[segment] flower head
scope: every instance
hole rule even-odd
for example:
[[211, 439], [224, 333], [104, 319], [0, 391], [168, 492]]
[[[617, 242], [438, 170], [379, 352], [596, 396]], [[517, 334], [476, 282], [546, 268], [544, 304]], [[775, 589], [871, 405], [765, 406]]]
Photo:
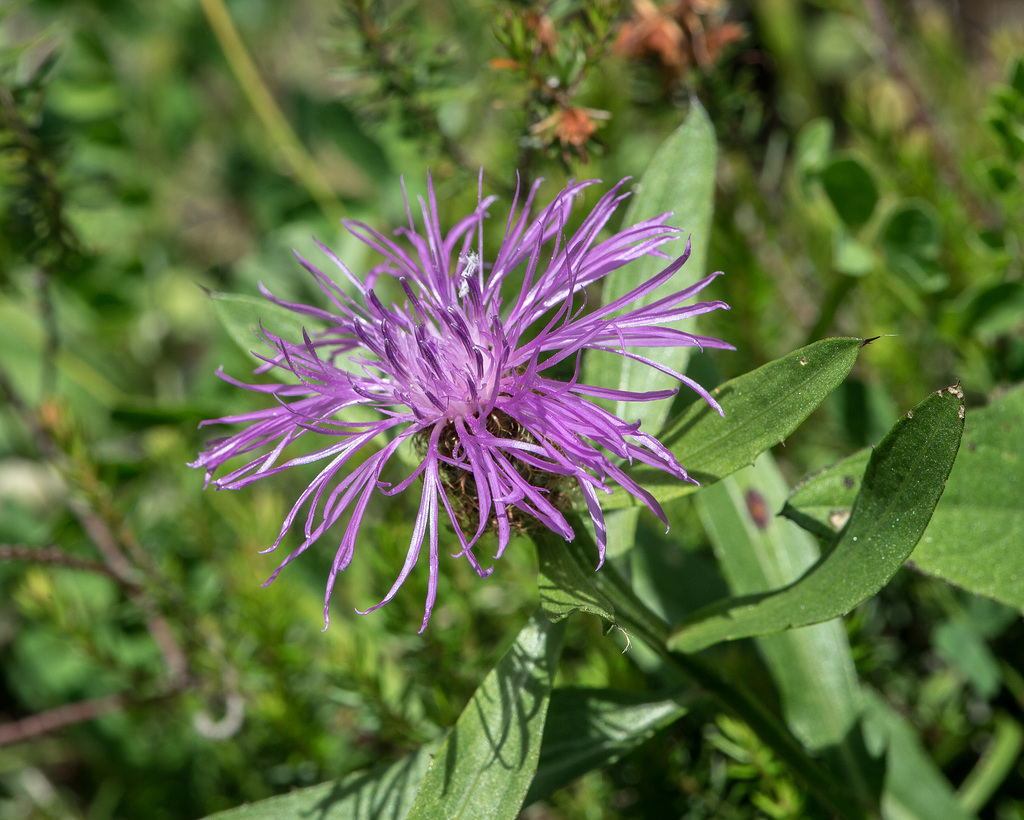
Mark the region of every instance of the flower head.
[[[499, 558], [517, 527], [544, 526], [571, 540], [575, 534], [563, 514], [568, 492], [579, 492], [593, 522], [603, 563], [606, 527], [597, 496], [615, 482], [665, 520], [658, 502], [623, 470], [622, 462], [640, 461], [686, 481], [690, 479], [671, 453], [655, 438], [590, 399], [646, 401], [670, 398], [676, 390], [636, 393], [580, 384], [580, 356], [584, 349], [602, 350], [644, 363], [687, 384], [721, 412], [709, 394], [689, 378], [630, 348], [691, 346], [729, 348], [727, 343], [677, 330], [677, 321], [726, 306], [721, 301], [683, 305], [715, 277], [637, 307], [633, 305], [670, 279], [686, 261], [690, 248], [674, 260], [659, 249], [680, 234], [660, 217], [627, 227], [603, 241], [598, 237], [622, 201], [622, 181], [603, 196], [571, 237], [565, 232], [574, 200], [591, 182], [571, 183], [534, 216], [536, 184], [519, 207], [517, 194], [501, 245], [490, 258], [484, 254], [482, 225], [493, 198], [480, 198], [476, 209], [444, 234], [432, 185], [420, 205], [422, 228], [418, 228], [408, 207], [408, 224], [391, 240], [359, 222], [345, 222], [350, 231], [384, 258], [362, 280], [328, 249], [316, 243], [340, 274], [343, 286], [297, 254], [331, 305], [326, 309], [284, 302], [260, 287], [267, 299], [326, 325], [324, 330], [288, 340], [262, 329], [269, 350], [260, 369], [292, 373], [292, 383], [249, 385], [221, 376], [234, 384], [274, 396], [276, 404], [264, 410], [204, 422], [247, 425], [231, 436], [213, 441], [191, 466], [206, 469], [207, 484], [235, 490], [299, 464], [321, 461], [325, 465], [294, 503], [271, 550], [277, 547], [306, 507], [302, 541], [266, 583], [345, 514], [350, 516], [326, 583], [325, 622], [336, 577], [353, 559], [361, 523], [374, 493], [391, 496], [419, 487], [420, 502], [405, 560], [391, 589], [371, 611], [391, 601], [428, 547], [429, 584], [422, 632], [435, 604], [442, 538], [483, 577], [489, 574], [473, 551], [486, 529], [496, 530]], [[628, 263], [652, 254], [667, 261], [662, 271], [621, 298], [588, 310], [586, 289]], [[415, 456], [416, 467], [395, 484], [385, 478], [385, 469], [403, 444]], [[288, 446], [310, 433], [323, 440], [313, 452], [286, 458]], [[253, 453], [248, 463], [214, 479], [214, 474], [229, 458]], [[375, 411], [371, 421], [344, 421], [356, 404]], [[386, 305], [377, 292], [390, 283], [398, 301]], [[558, 381], [551, 372], [559, 364], [572, 378]]]

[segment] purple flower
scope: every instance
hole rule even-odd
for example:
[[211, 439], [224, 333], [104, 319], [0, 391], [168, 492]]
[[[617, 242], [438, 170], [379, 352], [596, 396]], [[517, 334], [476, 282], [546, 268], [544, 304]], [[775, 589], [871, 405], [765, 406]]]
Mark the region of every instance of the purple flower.
[[[614, 481], [666, 521], [657, 500], [623, 471], [623, 462], [642, 462], [684, 480], [693, 480], [658, 440], [590, 399], [648, 401], [669, 398], [676, 390], [634, 393], [579, 383], [581, 351], [602, 350], [644, 363], [688, 385], [721, 413], [713, 398], [695, 382], [631, 347], [732, 347], [724, 342], [677, 330], [678, 321], [727, 306], [719, 301], [682, 306], [717, 275], [640, 307], [634, 304], [671, 278], [686, 261], [690, 248], [675, 260], [659, 249], [680, 234], [660, 217], [631, 226], [601, 241], [599, 235], [627, 194], [620, 191], [625, 180], [604, 195], [571, 238], [564, 234], [575, 198], [592, 182], [572, 183], [531, 219], [537, 184], [519, 209], [517, 193], [502, 242], [493, 256], [484, 255], [482, 225], [493, 198], [480, 198], [476, 209], [444, 234], [432, 185], [426, 202], [419, 200], [423, 226], [418, 230], [407, 204], [408, 227], [397, 230], [396, 242], [355, 221], [345, 227], [384, 258], [362, 281], [326, 247], [316, 243], [341, 274], [343, 287], [296, 253], [330, 302], [330, 310], [285, 302], [260, 289], [269, 300], [326, 325], [325, 330], [286, 340], [262, 328], [262, 336], [271, 349], [259, 371], [281, 368], [294, 376], [293, 383], [248, 385], [222, 375], [230, 383], [274, 396], [276, 404], [266, 409], [204, 422], [247, 425], [239, 433], [212, 442], [191, 466], [206, 469], [207, 484], [233, 490], [300, 464], [326, 462], [286, 515], [273, 551], [306, 507], [302, 542], [279, 566], [267, 583], [346, 513], [350, 515], [326, 584], [325, 624], [335, 578], [353, 559], [361, 523], [375, 491], [389, 497], [418, 487], [420, 502], [406, 559], [392, 588], [371, 611], [391, 601], [428, 545], [429, 587], [422, 629], [426, 627], [436, 599], [442, 533], [483, 578], [492, 571], [482, 567], [473, 549], [487, 528], [496, 530], [500, 558], [514, 530], [544, 525], [569, 540], [575, 535], [563, 514], [568, 492], [579, 492], [593, 522], [603, 564], [607, 536], [598, 494]], [[587, 310], [587, 288], [630, 262], [651, 255], [669, 260], [661, 272], [619, 299]], [[403, 446], [418, 465], [397, 484], [384, 479], [385, 468]], [[323, 438], [314, 452], [286, 458], [287, 446], [309, 432]], [[217, 478], [212, 476], [229, 458], [254, 453], [249, 462]], [[344, 421], [348, 407], [372, 407], [373, 421]], [[401, 301], [388, 305], [378, 296], [377, 282]], [[551, 376], [557, 365], [569, 380]], [[449, 521], [454, 537], [438, 526]]]

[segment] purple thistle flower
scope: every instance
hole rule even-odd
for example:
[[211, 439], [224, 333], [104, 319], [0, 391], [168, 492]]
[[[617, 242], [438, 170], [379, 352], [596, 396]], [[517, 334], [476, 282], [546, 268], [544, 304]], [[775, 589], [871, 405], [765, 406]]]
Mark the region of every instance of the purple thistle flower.
[[[360, 223], [345, 221], [346, 228], [385, 258], [361, 281], [328, 248], [316, 243], [341, 273], [352, 294], [296, 253], [330, 302], [331, 310], [284, 302], [260, 287], [267, 299], [327, 325], [325, 330], [292, 341], [260, 328], [272, 351], [258, 372], [280, 367], [294, 375], [298, 383], [248, 385], [219, 374], [232, 384], [273, 395], [278, 402], [268, 409], [210, 420], [203, 424], [246, 424], [239, 433], [212, 442], [191, 466], [206, 469], [206, 482], [220, 489], [237, 489], [302, 463], [327, 462], [286, 515], [273, 551], [307, 505], [301, 544], [282, 562], [266, 584], [346, 513], [351, 514], [328, 577], [324, 615], [329, 624], [329, 601], [337, 576], [353, 559], [359, 529], [374, 491], [390, 497], [421, 483], [419, 508], [405, 561], [391, 589], [371, 611], [391, 601], [429, 544], [429, 584], [422, 632], [436, 602], [442, 515], [450, 523], [459, 547], [453, 557], [464, 557], [482, 578], [489, 574], [472, 550], [488, 527], [496, 529], [500, 558], [514, 529], [526, 522], [547, 527], [569, 540], [575, 536], [561, 509], [564, 489], [578, 487], [594, 525], [602, 564], [607, 536], [597, 491], [609, 493], [608, 481], [616, 482], [667, 523], [658, 501], [624, 472], [621, 463], [639, 461], [687, 481], [693, 481], [660, 441], [589, 399], [649, 401], [672, 397], [676, 389], [637, 393], [581, 384], [578, 380], [583, 349], [603, 350], [642, 362], [686, 384], [721, 413], [716, 401], [693, 380], [629, 348], [694, 346], [732, 349], [726, 342], [677, 330], [677, 321], [728, 306], [718, 301], [682, 306], [718, 274], [643, 306], [630, 307], [671, 278], [685, 263], [691, 247], [674, 260], [659, 249], [681, 233], [658, 217], [627, 228], [600, 242], [598, 236], [627, 194], [620, 192], [625, 179], [604, 195], [571, 238], [564, 235], [574, 199], [592, 182], [571, 183], [532, 219], [537, 183], [518, 209], [518, 192], [494, 260], [485, 263], [482, 226], [493, 197], [479, 199], [477, 209], [443, 234], [434, 191], [428, 179], [428, 201], [419, 200], [424, 230], [418, 231], [407, 202], [408, 227], [395, 231], [402, 245]], [[620, 298], [587, 312], [585, 289], [630, 262], [649, 255], [671, 260], [660, 273]], [[401, 445], [413, 444], [420, 463], [403, 481], [391, 485], [381, 475]], [[307, 455], [285, 458], [287, 446], [310, 431], [323, 436], [325, 444]], [[395, 280], [405, 294], [401, 304], [384, 305], [374, 288], [382, 274]], [[355, 405], [372, 407], [378, 415], [373, 421], [344, 422], [345, 410]], [[215, 479], [213, 475], [229, 458], [257, 453], [249, 462]], [[550, 369], [567, 359], [575, 371], [569, 382], [552, 379]], [[514, 293], [501, 294], [507, 278], [522, 267], [523, 285]]]

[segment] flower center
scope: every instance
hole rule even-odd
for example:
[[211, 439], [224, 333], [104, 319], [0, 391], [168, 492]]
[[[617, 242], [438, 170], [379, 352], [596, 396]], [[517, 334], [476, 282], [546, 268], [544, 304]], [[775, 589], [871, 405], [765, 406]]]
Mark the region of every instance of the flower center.
[[405, 306], [386, 309], [371, 290], [368, 299], [375, 321], [371, 331], [362, 327], [361, 340], [381, 358], [381, 369], [392, 387], [395, 400], [408, 406], [420, 421], [449, 421], [477, 414], [492, 405], [497, 397], [508, 349], [502, 324], [494, 308], [485, 306], [476, 273], [479, 264], [474, 253], [461, 259], [463, 268], [449, 293], [440, 288], [435, 292], [423, 291], [417, 296], [407, 279], [400, 279], [407, 298]]
[[[439, 475], [453, 511], [464, 530], [474, 527], [480, 512], [477, 479], [471, 467], [455, 423], [447, 420], [439, 433], [437, 452], [440, 457]], [[493, 447], [485, 447], [488, 458], [501, 459], [511, 466], [523, 481], [542, 493], [554, 507], [564, 510], [568, 502], [568, 477], [533, 465], [513, 455], [514, 451]], [[534, 444], [538, 441], [522, 424], [500, 409], [492, 409], [483, 424], [489, 434], [497, 438]], [[538, 518], [511, 505], [506, 508], [509, 523], [514, 530], [523, 532], [538, 523]], [[414, 441], [421, 458], [426, 456], [432, 431], [426, 429], [417, 434]], [[497, 523], [493, 511], [489, 511], [489, 526], [496, 529]]]

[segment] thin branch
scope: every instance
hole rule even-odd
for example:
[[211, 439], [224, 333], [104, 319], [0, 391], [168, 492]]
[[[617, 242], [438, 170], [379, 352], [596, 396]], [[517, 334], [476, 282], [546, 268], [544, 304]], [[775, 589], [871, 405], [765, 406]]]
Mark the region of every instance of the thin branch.
[[925, 95], [907, 68], [900, 43], [893, 29], [882, 0], [862, 0], [872, 28], [882, 42], [882, 57], [889, 72], [909, 93], [913, 103], [915, 119], [928, 130], [932, 137], [940, 174], [950, 186], [958, 192], [963, 203], [975, 218], [988, 224], [994, 224], [996, 220], [990, 209], [974, 194], [960, 170], [953, 147], [937, 123], [926, 100]]
[[38, 736], [97, 718], [109, 713], [140, 706], [155, 704], [181, 692], [186, 687], [183, 681], [165, 689], [158, 694], [146, 697], [140, 697], [125, 693], [109, 695], [65, 705], [7, 723], [0, 724], [0, 747], [30, 740]]
[[94, 719], [108, 713], [126, 708], [129, 703], [128, 696], [116, 694], [62, 706], [18, 720], [0, 725], [0, 747], [28, 740], [36, 736], [75, 724]]
[[200, 0], [204, 12], [231, 70], [274, 144], [278, 147], [295, 177], [314, 199], [325, 216], [333, 222], [343, 216], [344, 208], [320, 172], [315, 161], [303, 145], [269, 91], [242, 40], [222, 0]]
[[[416, 81], [412, 69], [392, 57], [380, 29], [372, 18], [368, 8], [374, 4], [361, 0], [348, 3], [349, 11], [358, 31], [363, 51], [369, 59], [372, 69], [381, 80], [381, 92], [387, 97], [397, 99], [405, 109], [406, 115], [420, 122], [423, 133], [435, 135], [439, 140], [441, 149], [459, 167], [466, 172], [475, 173], [477, 168], [466, 154], [460, 143], [445, 132], [432, 108], [417, 98]], [[496, 178], [484, 168], [484, 179], [490, 187], [508, 196], [515, 191], [508, 183]]]
[[123, 584], [137, 589], [139, 587], [136, 569], [124, 554], [106, 523], [94, 511], [91, 506], [82, 499], [69, 498], [68, 505], [75, 517], [99, 552], [110, 573]]
[[133, 586], [122, 579], [105, 564], [76, 556], [64, 551], [55, 545], [41, 548], [21, 545], [0, 544], [0, 561], [18, 561], [53, 565], [93, 572], [105, 575], [125, 586]]
[[[83, 494], [86, 498], [68, 498], [68, 506], [98, 551], [108, 573], [122, 585], [131, 601], [145, 614], [147, 627], [164, 658], [168, 685], [175, 686], [188, 677], [188, 659], [160, 608], [143, 584], [143, 580], [166, 591], [173, 587], [160, 581], [161, 574], [108, 499], [105, 488], [89, 463], [70, 454], [60, 439], [39, 418], [35, 411], [25, 403], [0, 365], [0, 394], [6, 394], [12, 407], [32, 434], [39, 451], [57, 466]], [[126, 544], [135, 559], [135, 564], [127, 557], [123, 548]]]

